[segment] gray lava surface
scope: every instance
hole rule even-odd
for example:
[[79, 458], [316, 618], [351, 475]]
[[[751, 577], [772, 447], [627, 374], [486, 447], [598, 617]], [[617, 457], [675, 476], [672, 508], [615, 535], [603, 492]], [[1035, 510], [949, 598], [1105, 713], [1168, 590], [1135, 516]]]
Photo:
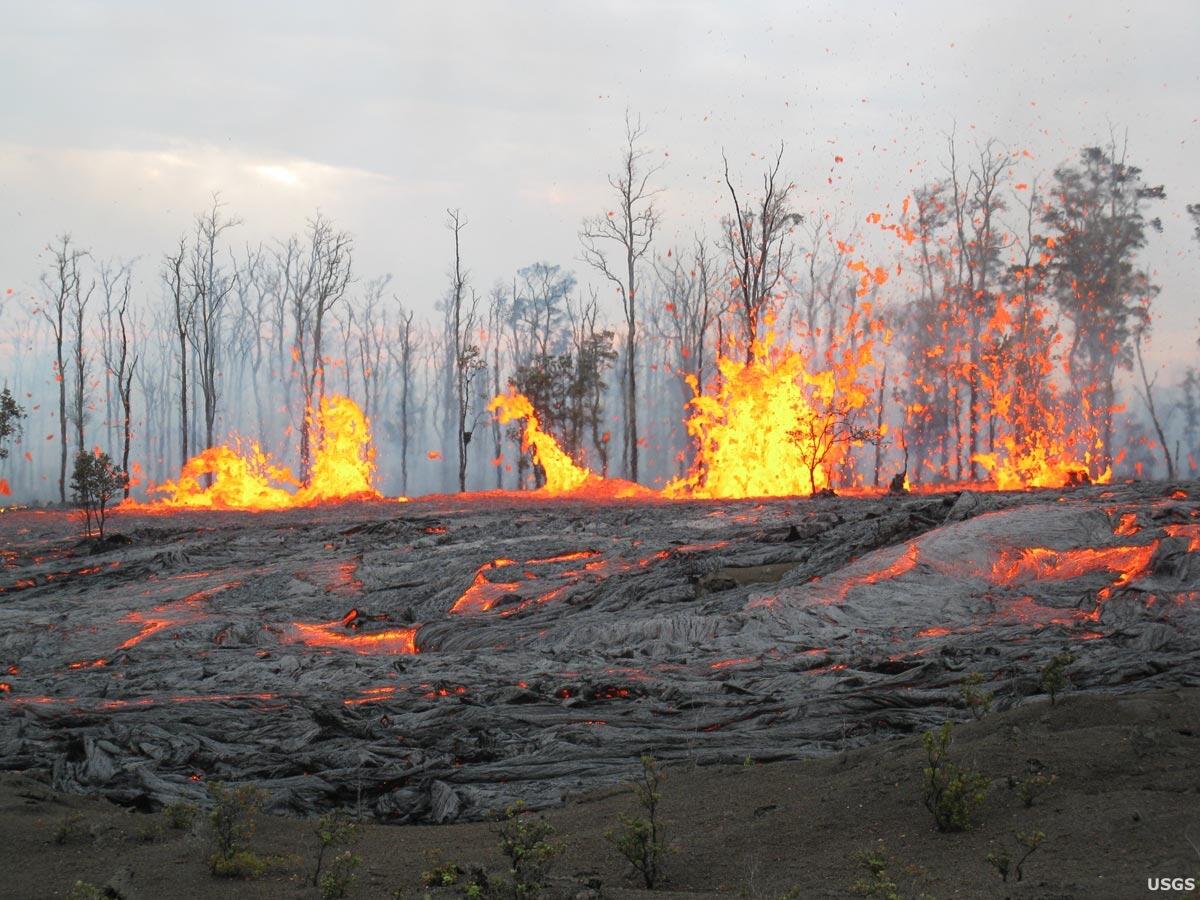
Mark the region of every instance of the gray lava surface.
[[207, 512], [117, 513], [109, 526], [132, 540], [99, 550], [79, 542], [77, 518], [62, 511], [18, 510], [0, 515], [0, 768], [50, 771], [54, 787], [150, 808], [179, 800], [204, 801], [206, 780], [252, 781], [269, 793], [269, 810], [304, 815], [336, 806], [359, 807], [386, 821], [420, 822], [475, 818], [520, 798], [535, 806], [628, 777], [641, 753], [701, 763], [798, 758], [924, 729], [963, 711], [958, 687], [969, 672], [981, 672], [1001, 709], [1040, 691], [1038, 671], [1054, 654], [1070, 649], [1072, 688], [1102, 691], [1200, 685], [1200, 482], [1095, 486], [1076, 490], [725, 502], [591, 501], [504, 494], [428, 498], [408, 503], [354, 503], [274, 513]]

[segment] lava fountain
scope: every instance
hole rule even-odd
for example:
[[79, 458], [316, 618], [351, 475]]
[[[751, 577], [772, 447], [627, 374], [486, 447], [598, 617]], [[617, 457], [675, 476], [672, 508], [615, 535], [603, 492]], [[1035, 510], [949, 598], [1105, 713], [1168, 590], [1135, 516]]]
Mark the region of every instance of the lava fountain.
[[[332, 395], [321, 400], [314, 428], [316, 448], [308, 484], [302, 485], [286, 467], [273, 462], [256, 443], [247, 448], [224, 446], [212, 447], [193, 457], [185, 463], [177, 480], [160, 485], [154, 492], [168, 495], [149, 505], [154, 507], [276, 510], [349, 499], [377, 499], [382, 495], [373, 487], [374, 453], [369, 422], [359, 407], [348, 396]], [[206, 486], [201, 482], [211, 476], [211, 483]]]

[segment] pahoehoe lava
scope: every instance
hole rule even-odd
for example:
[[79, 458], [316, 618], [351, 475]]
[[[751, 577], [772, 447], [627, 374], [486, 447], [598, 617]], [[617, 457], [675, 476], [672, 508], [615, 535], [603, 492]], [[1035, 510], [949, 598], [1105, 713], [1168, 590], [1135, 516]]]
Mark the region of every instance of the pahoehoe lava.
[[0, 516], [4, 547], [0, 584], [0, 766], [51, 771], [53, 786], [144, 807], [205, 798], [205, 780], [253, 781], [270, 795], [269, 810], [302, 814], [359, 802], [384, 821], [414, 822], [479, 817], [518, 798], [534, 806], [627, 777], [642, 752], [700, 763], [797, 758], [919, 730], [961, 714], [956, 687], [969, 671], [982, 672], [1002, 708], [1038, 691], [1037, 668], [1066, 646], [1078, 657], [1070, 672], [1076, 688], [1103, 691], [1200, 684], [1200, 483], [1130, 484], [1052, 491], [750, 501], [547, 500], [519, 495], [429, 498], [403, 505], [364, 502], [255, 514], [207, 511], [120, 515], [115, 526], [133, 540], [93, 556], [75, 540], [75, 523], [63, 512], [15, 511]]

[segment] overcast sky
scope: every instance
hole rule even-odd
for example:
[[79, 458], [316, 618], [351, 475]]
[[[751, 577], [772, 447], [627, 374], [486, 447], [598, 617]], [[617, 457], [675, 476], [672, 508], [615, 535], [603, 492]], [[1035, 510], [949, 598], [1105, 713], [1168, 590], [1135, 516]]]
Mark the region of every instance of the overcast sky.
[[147, 291], [159, 256], [215, 189], [245, 221], [238, 239], [255, 241], [296, 231], [318, 207], [358, 236], [357, 273], [365, 279], [390, 271], [402, 300], [428, 310], [443, 291], [450, 244], [443, 225], [446, 206], [461, 207], [469, 220], [463, 251], [480, 291], [535, 259], [560, 262], [583, 275], [576, 234], [581, 217], [607, 209], [605, 175], [617, 160], [625, 107], [640, 113], [663, 167], [664, 241], [702, 227], [713, 234], [725, 201], [719, 181], [722, 147], [748, 186], [761, 170], [758, 155], [786, 142], [785, 168], [799, 188], [802, 208], [838, 210], [851, 225], [871, 211], [895, 209], [916, 184], [940, 174], [947, 132], [955, 127], [964, 145], [993, 136], [1032, 155], [1020, 175], [1032, 178], [1117, 130], [1129, 132], [1131, 158], [1169, 197], [1157, 206], [1166, 230], [1147, 254], [1163, 287], [1155, 354], [1178, 361], [1195, 348], [1200, 247], [1191, 237], [1183, 206], [1200, 200], [1200, 2], [981, 3], [520, 2], [22, 2], [0, 0], [0, 287], [26, 294], [35, 287], [46, 241], [66, 229], [101, 256], [140, 256]]

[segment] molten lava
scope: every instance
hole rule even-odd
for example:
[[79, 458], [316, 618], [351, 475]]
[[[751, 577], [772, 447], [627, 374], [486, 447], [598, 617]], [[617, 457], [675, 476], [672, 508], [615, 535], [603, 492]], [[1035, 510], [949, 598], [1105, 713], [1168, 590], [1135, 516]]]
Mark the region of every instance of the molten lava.
[[[210, 448], [188, 460], [176, 481], [163, 483], [155, 492], [170, 495], [152, 505], [170, 507], [275, 510], [348, 499], [378, 499], [380, 495], [373, 486], [374, 458], [369, 422], [356, 404], [345, 396], [331, 396], [321, 400], [314, 430], [315, 451], [308, 484], [302, 486], [286, 467], [276, 464], [255, 443], [245, 450], [221, 446]], [[211, 476], [211, 484], [204, 486], [201, 481]]]
[[537, 416], [530, 400], [510, 387], [508, 393], [496, 396], [488, 405], [488, 411], [495, 413], [499, 422], [505, 424], [520, 419], [524, 420], [521, 442], [521, 451], [531, 453], [535, 461], [545, 473], [545, 483], [541, 491], [550, 494], [560, 494], [577, 490], [596, 477], [587, 469], [577, 465], [559, 445], [555, 438], [542, 430]]
[[693, 376], [688, 379], [694, 393], [687, 430], [697, 443], [697, 457], [689, 474], [666, 485], [662, 493], [669, 497], [736, 498], [808, 494], [832, 485], [832, 474], [846, 458], [852, 444], [861, 444], [863, 430], [855, 428], [853, 419], [865, 408], [870, 396], [859, 375], [873, 362], [871, 333], [879, 328], [869, 317], [870, 307], [864, 304], [868, 317], [850, 316], [839, 353], [829, 352], [825, 371], [812, 371], [810, 360], [789, 346], [775, 349], [773, 333], [751, 347], [748, 361], [743, 347], [717, 359], [718, 376], [703, 392]]

